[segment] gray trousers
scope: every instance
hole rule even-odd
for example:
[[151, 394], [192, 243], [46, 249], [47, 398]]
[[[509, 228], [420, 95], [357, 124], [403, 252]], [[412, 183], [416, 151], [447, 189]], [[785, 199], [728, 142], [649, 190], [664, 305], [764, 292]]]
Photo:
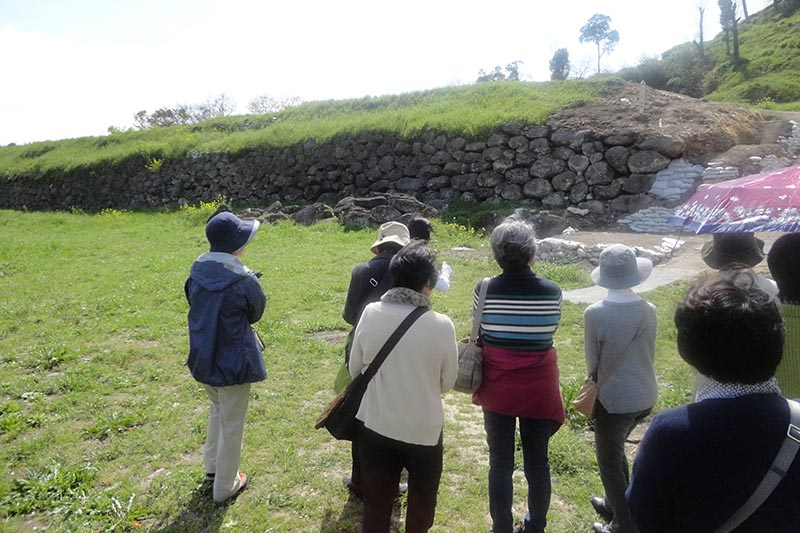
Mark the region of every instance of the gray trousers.
[[615, 514], [611, 524], [612, 531], [622, 533], [637, 533], [638, 531], [632, 520], [625, 498], [625, 492], [629, 483], [629, 465], [625, 450], [625, 442], [632, 431], [651, 411], [651, 409], [630, 413], [608, 413], [601, 403], [597, 400], [595, 413], [596, 417], [594, 421], [596, 456], [600, 472], [600, 476], [605, 492], [605, 498], [607, 506]]

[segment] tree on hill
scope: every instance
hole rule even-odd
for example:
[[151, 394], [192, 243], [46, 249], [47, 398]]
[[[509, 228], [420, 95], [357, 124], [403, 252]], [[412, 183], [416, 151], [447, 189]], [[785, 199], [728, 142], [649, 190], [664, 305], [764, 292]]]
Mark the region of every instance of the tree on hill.
[[290, 107], [296, 107], [302, 104], [303, 100], [299, 97], [295, 96], [285, 97], [276, 97], [265, 94], [260, 94], [252, 99], [248, 104], [248, 110], [254, 114], [261, 114], [274, 113]]
[[611, 18], [605, 15], [595, 13], [581, 29], [579, 41], [582, 43], [590, 42], [596, 44], [597, 56], [597, 73], [600, 74], [600, 60], [602, 56], [613, 51], [614, 48], [619, 41], [619, 33], [615, 30], [611, 30], [610, 25]]
[[522, 61], [516, 60], [506, 65], [504, 73], [500, 66], [496, 66], [493, 71], [488, 73], [481, 68], [479, 72], [479, 76], [475, 82], [498, 81], [519, 81], [519, 67], [522, 63]]
[[135, 125], [140, 129], [149, 129], [153, 127], [160, 127], [195, 124], [207, 120], [231, 115], [235, 109], [235, 103], [232, 98], [223, 93], [217, 97], [200, 104], [181, 104], [174, 107], [162, 107], [150, 114], [145, 110], [140, 111], [134, 115]]
[[731, 40], [733, 51], [732, 56], [732, 60], [735, 65], [740, 63], [738, 35], [738, 22], [736, 16], [736, 4], [735, 0], [718, 0], [720, 11], [720, 21], [724, 34], [726, 46], [726, 52], [729, 57], [731, 56], [731, 48], [730, 44]]
[[551, 72], [551, 80], [566, 80], [570, 72], [570, 67], [569, 54], [566, 48], [561, 48], [556, 51], [549, 63], [549, 67]]
[[703, 27], [705, 7], [700, 6], [698, 7], [699, 13], [699, 44], [697, 45], [699, 54], [701, 59], [705, 60], [704, 39], [704, 31]]

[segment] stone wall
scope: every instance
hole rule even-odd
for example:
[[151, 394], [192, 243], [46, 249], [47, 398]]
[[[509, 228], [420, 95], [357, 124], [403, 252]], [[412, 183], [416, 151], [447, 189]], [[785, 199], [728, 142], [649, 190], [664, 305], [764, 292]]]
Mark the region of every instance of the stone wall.
[[682, 141], [664, 136], [641, 139], [625, 133], [599, 138], [590, 131], [551, 130], [547, 126], [508, 124], [479, 141], [427, 131], [417, 140], [401, 139], [391, 134], [366, 133], [354, 138], [342, 138], [323, 144], [310, 141], [285, 148], [256, 149], [239, 155], [195, 153], [184, 159], [165, 160], [159, 167], [150, 171], [139, 156], [117, 164], [75, 169], [65, 174], [35, 178], [21, 175], [0, 183], [0, 208], [62, 209], [76, 207], [89, 210], [193, 203], [214, 199], [222, 195], [232, 201], [264, 204], [277, 200], [302, 203], [323, 202], [332, 203], [346, 196], [367, 196], [378, 193], [409, 193], [433, 205], [461, 199], [492, 203], [511, 201], [535, 207], [580, 209], [595, 213], [609, 210], [629, 213], [650, 205], [655, 197], [648, 194], [659, 173], [680, 157], [684, 149]]

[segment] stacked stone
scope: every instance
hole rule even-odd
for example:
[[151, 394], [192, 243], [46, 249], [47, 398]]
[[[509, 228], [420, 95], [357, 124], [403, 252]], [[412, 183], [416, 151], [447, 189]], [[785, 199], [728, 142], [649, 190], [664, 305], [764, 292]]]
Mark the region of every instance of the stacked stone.
[[720, 181], [734, 179], [739, 177], [739, 171], [738, 167], [730, 166], [725, 166], [724, 163], [717, 161], [712, 161], [707, 168], [703, 171], [702, 178], [703, 182], [710, 181]]
[[696, 181], [702, 178], [704, 170], [702, 166], [689, 163], [682, 159], [676, 159], [671, 162], [668, 167], [658, 172], [656, 175], [655, 181], [649, 191], [652, 194], [663, 199], [673, 201], [677, 200], [684, 196], [686, 192], [692, 189]]
[[572, 264], [590, 260], [590, 253], [582, 243], [554, 238], [548, 238], [536, 241], [536, 257], [538, 261], [544, 261], [557, 264]]
[[761, 172], [765, 172], [784, 168], [791, 165], [791, 161], [785, 157], [780, 157], [770, 154], [763, 158], [755, 156], [749, 158], [752, 162], [759, 166]]
[[792, 132], [789, 138], [783, 138], [779, 139], [779, 142], [786, 144], [790, 154], [795, 155], [800, 154], [800, 121], [796, 121], [792, 120], [790, 122], [792, 126]]
[[668, 222], [669, 218], [674, 215], [674, 209], [662, 207], [650, 207], [629, 215], [618, 220], [618, 223], [629, 226], [630, 230], [639, 233], [668, 234], [673, 234], [679, 232], [679, 227]]
[[[537, 249], [536, 256], [537, 260], [558, 264], [572, 264], [586, 262], [595, 266], [599, 264], [599, 258], [602, 251], [611, 244], [598, 244], [586, 247], [583, 243], [555, 238], [549, 238], [536, 241]], [[633, 247], [638, 257], [649, 258], [655, 264], [665, 263], [671, 256], [684, 242], [673, 239], [664, 239], [661, 245], [655, 250], [637, 246]]]
[[277, 200], [288, 203], [336, 203], [340, 198], [400, 193], [410, 194], [431, 205], [460, 199], [492, 204], [508, 201], [526, 206], [559, 209], [574, 207], [595, 214], [608, 211], [633, 212], [653, 202], [648, 192], [658, 174], [685, 150], [684, 142], [667, 136], [641, 138], [631, 133], [603, 135], [587, 130], [554, 129], [549, 126], [507, 123], [484, 139], [476, 140], [429, 131], [412, 140], [386, 133], [368, 132], [349, 138], [338, 138], [324, 145], [311, 140], [288, 147], [261, 148], [238, 154], [196, 152], [182, 159], [166, 159], [158, 169], [147, 168], [140, 158], [92, 169], [74, 169], [43, 187], [22, 176], [0, 182], [0, 207], [59, 208], [79, 207], [92, 210], [113, 207], [130, 207], [196, 203], [224, 196], [228, 201], [267, 204]]

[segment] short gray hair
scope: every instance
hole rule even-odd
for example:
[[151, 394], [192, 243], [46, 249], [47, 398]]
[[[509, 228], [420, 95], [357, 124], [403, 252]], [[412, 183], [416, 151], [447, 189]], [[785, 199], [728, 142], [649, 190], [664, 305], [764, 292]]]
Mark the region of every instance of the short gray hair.
[[490, 242], [494, 257], [499, 266], [504, 270], [521, 268], [529, 264], [535, 255], [536, 250], [534, 229], [531, 223], [514, 216], [510, 216], [494, 229], [491, 235]]

